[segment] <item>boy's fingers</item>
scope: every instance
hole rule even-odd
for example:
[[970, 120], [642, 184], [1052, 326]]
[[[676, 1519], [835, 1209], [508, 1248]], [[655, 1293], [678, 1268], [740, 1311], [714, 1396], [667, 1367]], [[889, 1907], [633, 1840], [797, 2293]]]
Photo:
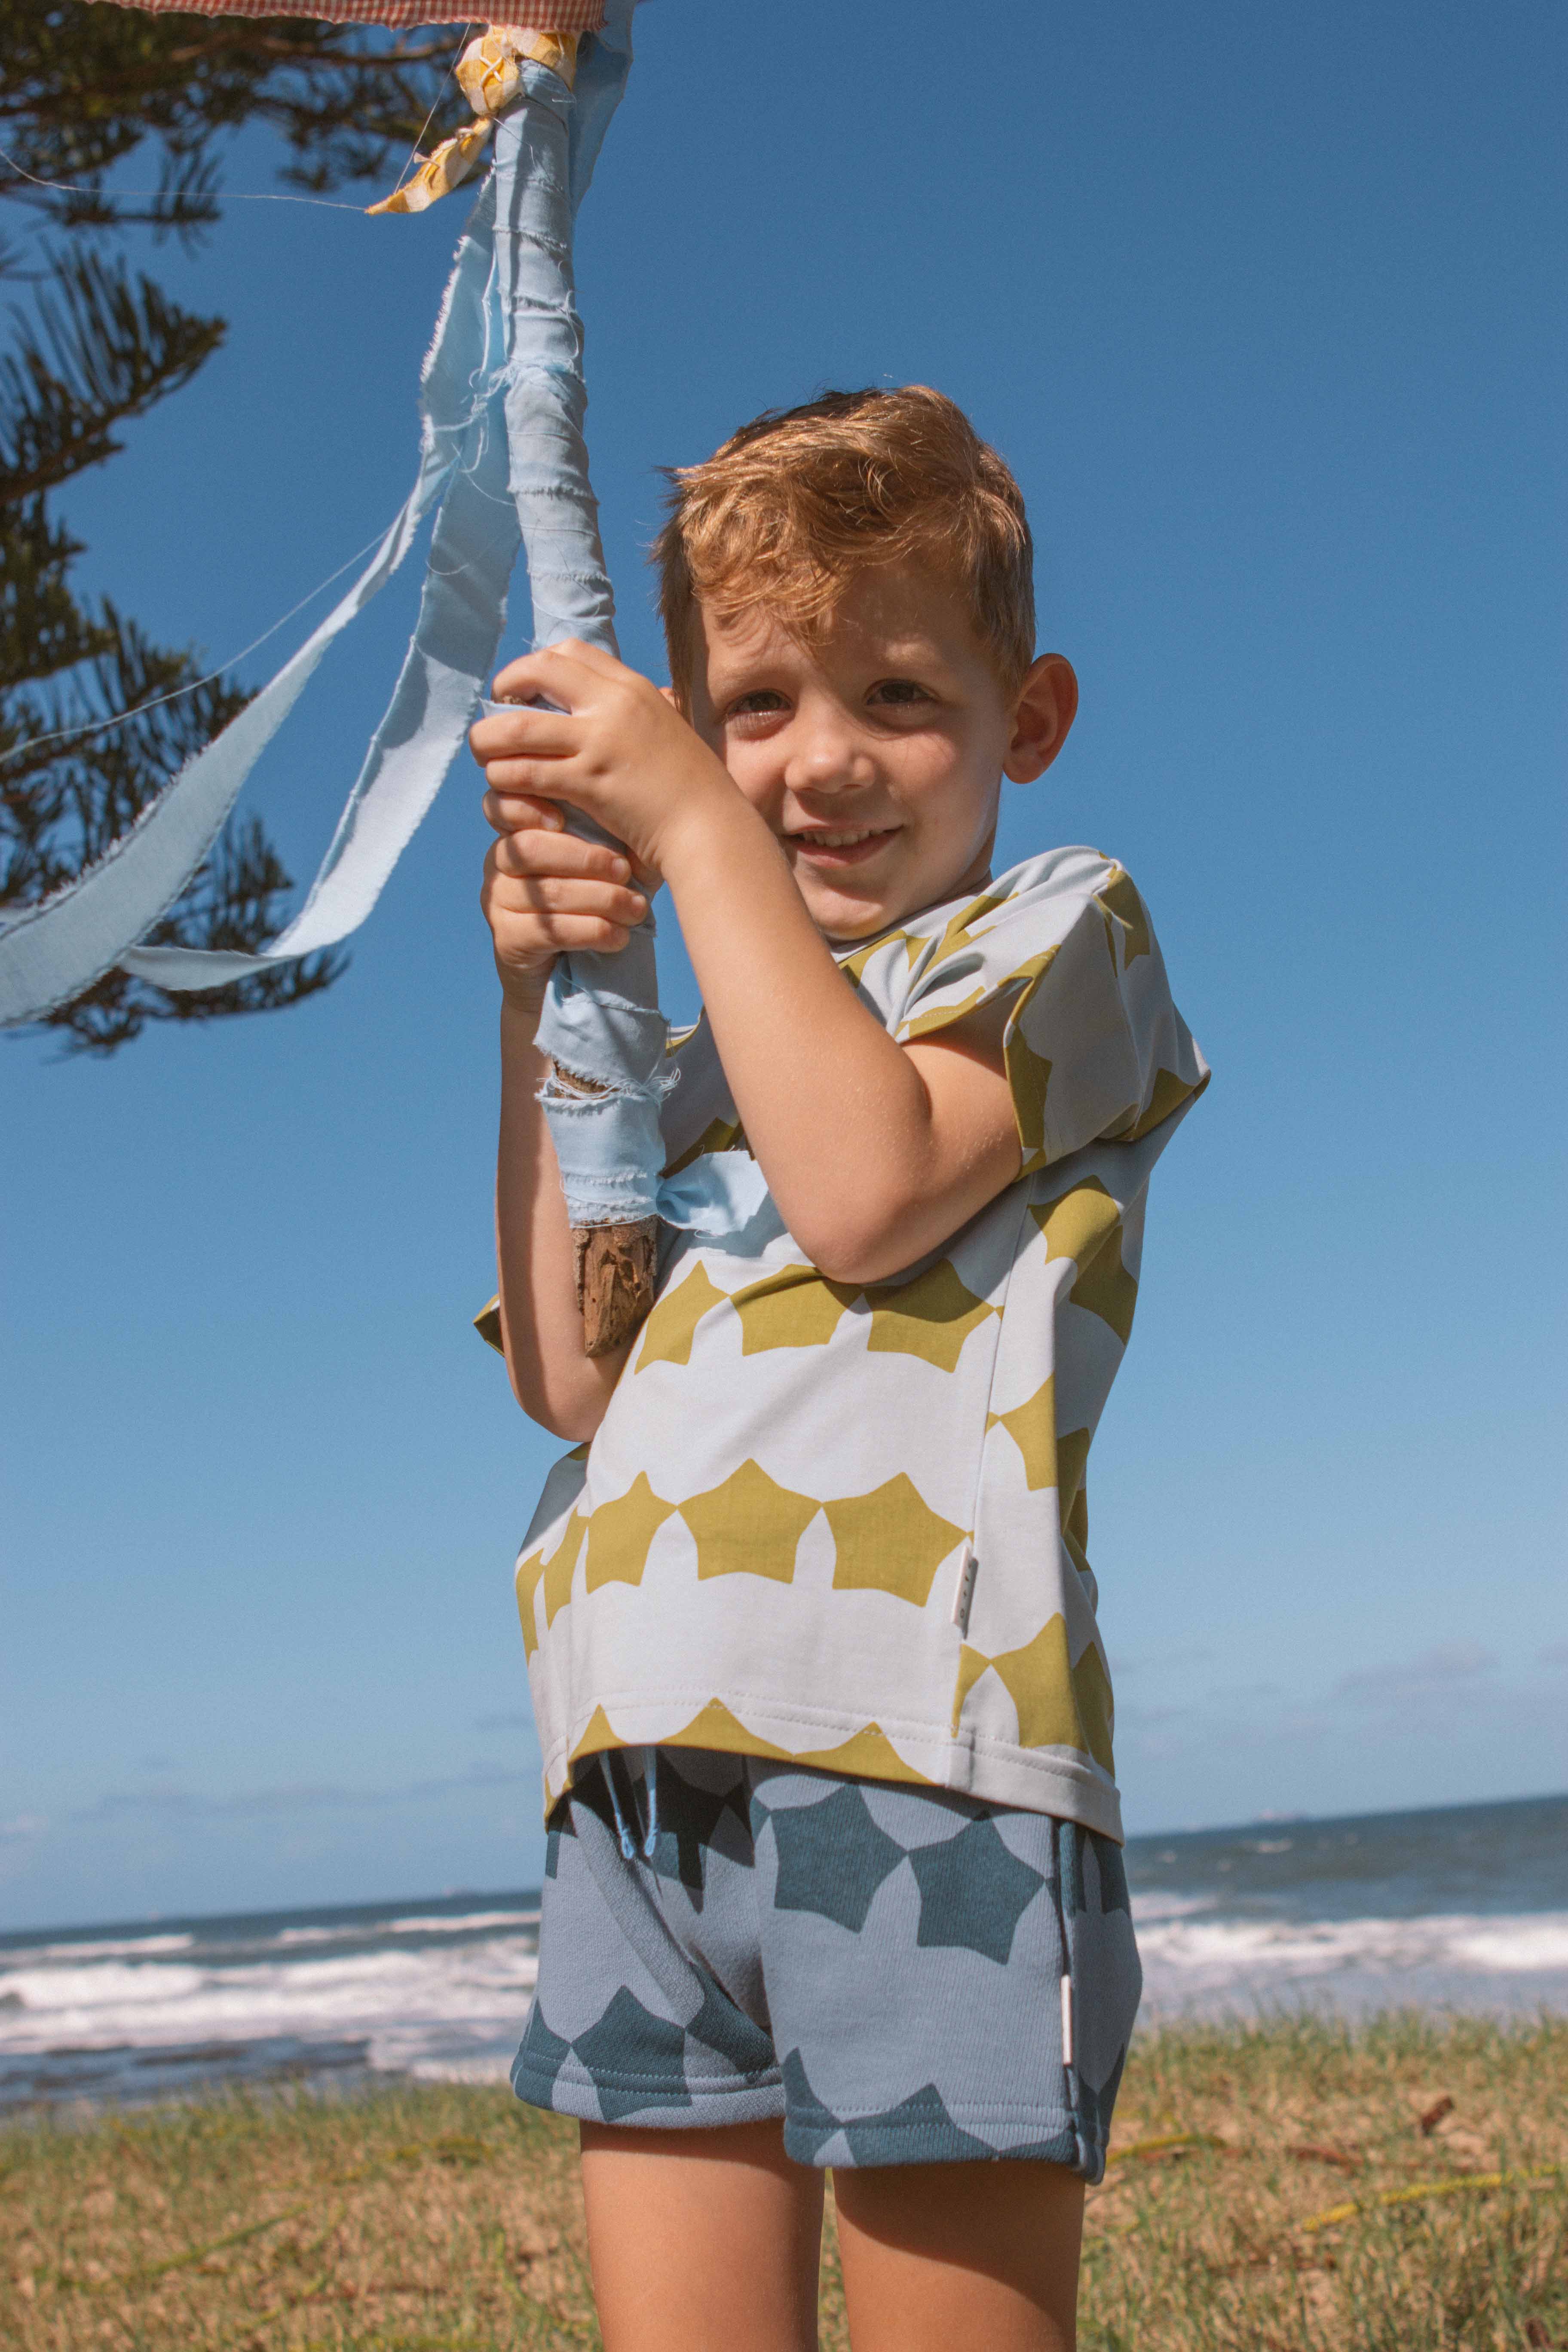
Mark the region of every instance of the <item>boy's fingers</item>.
[[511, 956], [524, 962], [542, 962], [561, 952], [581, 948], [613, 953], [627, 945], [630, 929], [605, 918], [562, 912], [529, 918], [531, 928], [528, 935], [514, 941], [505, 929], [497, 929], [496, 951], [504, 958]]
[[512, 874], [555, 874], [594, 878], [605, 883], [621, 884], [636, 879], [629, 858], [602, 844], [585, 841], [574, 835], [527, 826], [515, 827], [500, 821], [487, 807], [486, 814], [499, 838], [491, 846], [497, 870]]
[[564, 772], [564, 763], [520, 755], [514, 756], [492, 752], [483, 762], [488, 788], [504, 797], [548, 800], [558, 793], [563, 798], [571, 796]]
[[580, 722], [561, 710], [523, 708], [482, 716], [470, 726], [468, 740], [471, 751], [479, 764], [503, 755], [545, 759], [569, 758], [579, 747]]
[[558, 805], [537, 796], [501, 793], [487, 788], [480, 803], [486, 820], [499, 835], [535, 830], [559, 835], [565, 831], [565, 820]]
[[615, 920], [636, 924], [647, 911], [647, 897], [637, 887], [587, 875], [563, 874], [546, 867], [542, 870], [512, 863], [513, 843], [504, 840], [494, 843], [486, 859], [484, 891], [500, 911], [521, 914], [548, 907], [607, 913]]
[[513, 876], [498, 872], [494, 886], [496, 905], [508, 913], [565, 911], [602, 915], [617, 923], [635, 926], [647, 913], [647, 901], [636, 891], [595, 881], [552, 876]]
[[492, 699], [526, 702], [542, 694], [572, 709], [570, 687], [582, 693], [591, 678], [618, 676], [625, 667], [615, 656], [575, 637], [522, 656], [507, 666], [494, 680]]

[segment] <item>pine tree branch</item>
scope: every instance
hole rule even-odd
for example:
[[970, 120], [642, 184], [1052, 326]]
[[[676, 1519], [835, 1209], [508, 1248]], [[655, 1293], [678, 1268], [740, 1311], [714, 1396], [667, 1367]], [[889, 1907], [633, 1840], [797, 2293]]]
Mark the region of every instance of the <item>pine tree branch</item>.
[[[383, 173], [427, 130], [437, 137], [466, 110], [448, 80], [452, 37], [400, 39], [295, 18], [248, 22], [153, 16], [77, 0], [0, 0], [0, 142], [16, 168], [0, 167], [0, 199], [70, 234], [75, 251], [47, 250], [30, 317], [14, 311], [10, 349], [0, 361], [0, 906], [34, 905], [93, 864], [247, 701], [242, 689], [206, 676], [197, 652], [156, 647], [108, 601], [90, 606], [74, 594], [69, 573], [81, 544], [48, 513], [47, 495], [117, 451], [119, 428], [188, 381], [222, 341], [224, 322], [183, 311], [149, 279], [105, 260], [89, 238], [135, 224], [191, 239], [217, 215], [220, 142], [247, 122], [269, 125], [289, 151], [284, 178], [312, 189]], [[44, 1021], [73, 1052], [110, 1054], [156, 1022], [204, 1020], [279, 1009], [321, 992], [346, 966], [331, 950], [216, 990], [172, 993], [114, 971]], [[259, 823], [231, 822], [186, 888], [149, 936], [163, 943], [258, 952], [284, 927], [292, 880]], [[107, 176], [151, 143], [157, 183], [153, 195], [118, 196]], [[22, 257], [4, 247], [0, 273], [22, 281]]]
[[42, 341], [19, 320], [16, 349], [0, 360], [0, 505], [10, 506], [50, 489], [111, 456], [120, 446], [113, 429], [138, 415], [188, 380], [225, 338], [225, 321], [183, 311], [143, 275], [132, 286], [124, 269], [89, 250], [50, 257], [50, 289], [36, 300]]

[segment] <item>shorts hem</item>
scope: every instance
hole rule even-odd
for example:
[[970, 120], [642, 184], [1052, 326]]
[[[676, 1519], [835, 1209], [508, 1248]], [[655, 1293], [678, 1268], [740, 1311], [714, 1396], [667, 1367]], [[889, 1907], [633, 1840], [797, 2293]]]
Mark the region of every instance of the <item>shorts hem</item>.
[[694, 2129], [784, 2117], [786, 2095], [780, 2076], [687, 2087], [679, 2104], [671, 2101], [669, 2084], [589, 2075], [586, 2072], [535, 2070], [515, 2063], [510, 2076], [512, 2090], [521, 2102], [583, 2121], [624, 2123], [633, 2128]]
[[669, 2085], [641, 2078], [593, 2076], [585, 2072], [536, 2070], [517, 2062], [511, 2071], [511, 2086], [520, 2102], [581, 2121], [622, 2124], [633, 2129], [685, 2130], [721, 2127], [745, 2122], [781, 2120], [785, 2155], [805, 2168], [843, 2170], [954, 2162], [1037, 2161], [1059, 2166], [1095, 2187], [1104, 2177], [1107, 2149], [1080, 2133], [1068, 2117], [1045, 2116], [1035, 2128], [1021, 2117], [1008, 2128], [1008, 2145], [993, 2145], [972, 2129], [996, 2131], [998, 2119], [994, 2105], [954, 2105], [945, 2121], [835, 2121], [821, 2116], [790, 2114], [782, 2078], [689, 2088], [679, 2105], [669, 2101]]
[[798, 2116], [786, 2118], [784, 2138], [786, 2154], [795, 2162], [819, 2169], [862, 2169], [960, 2162], [1037, 2161], [1058, 2166], [1094, 2187], [1103, 2179], [1107, 2150], [1078, 2130], [1070, 2118], [1044, 2116], [1035, 2127], [1022, 2122], [1012, 2126], [1005, 2144], [996, 2144], [967, 2126], [996, 2131], [994, 2108], [970, 2109], [956, 2104], [943, 2119], [868, 2119], [827, 2126], [827, 2119]]

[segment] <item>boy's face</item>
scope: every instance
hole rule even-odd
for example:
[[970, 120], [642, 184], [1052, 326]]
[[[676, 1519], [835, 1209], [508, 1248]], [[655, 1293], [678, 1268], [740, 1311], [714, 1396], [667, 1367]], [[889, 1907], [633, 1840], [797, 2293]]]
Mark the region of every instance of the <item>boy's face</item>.
[[1019, 696], [1008, 698], [959, 602], [944, 583], [914, 567], [879, 567], [853, 580], [820, 643], [805, 646], [769, 611], [753, 611], [729, 624], [701, 614], [689, 717], [780, 841], [813, 919], [830, 940], [864, 939], [977, 883], [988, 869], [1003, 775], [1031, 782], [1056, 754], [1077, 705], [1071, 669], [1059, 656], [1037, 660]]

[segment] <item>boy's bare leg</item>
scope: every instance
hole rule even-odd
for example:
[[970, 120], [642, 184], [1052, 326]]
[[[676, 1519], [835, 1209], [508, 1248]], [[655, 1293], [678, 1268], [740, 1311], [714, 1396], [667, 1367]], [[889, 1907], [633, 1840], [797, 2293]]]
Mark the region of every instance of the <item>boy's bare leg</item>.
[[582, 2125], [583, 2176], [593, 2284], [605, 2352], [815, 2352], [824, 2176], [784, 2157], [781, 2125], [772, 2121], [719, 2129], [664, 2130]]
[[846, 2299], [853, 2352], [952, 2352], [955, 2347], [984, 2347], [984, 2352], [1073, 2352], [1084, 2184], [1063, 2168], [1030, 2159], [838, 2170], [835, 2186]]

